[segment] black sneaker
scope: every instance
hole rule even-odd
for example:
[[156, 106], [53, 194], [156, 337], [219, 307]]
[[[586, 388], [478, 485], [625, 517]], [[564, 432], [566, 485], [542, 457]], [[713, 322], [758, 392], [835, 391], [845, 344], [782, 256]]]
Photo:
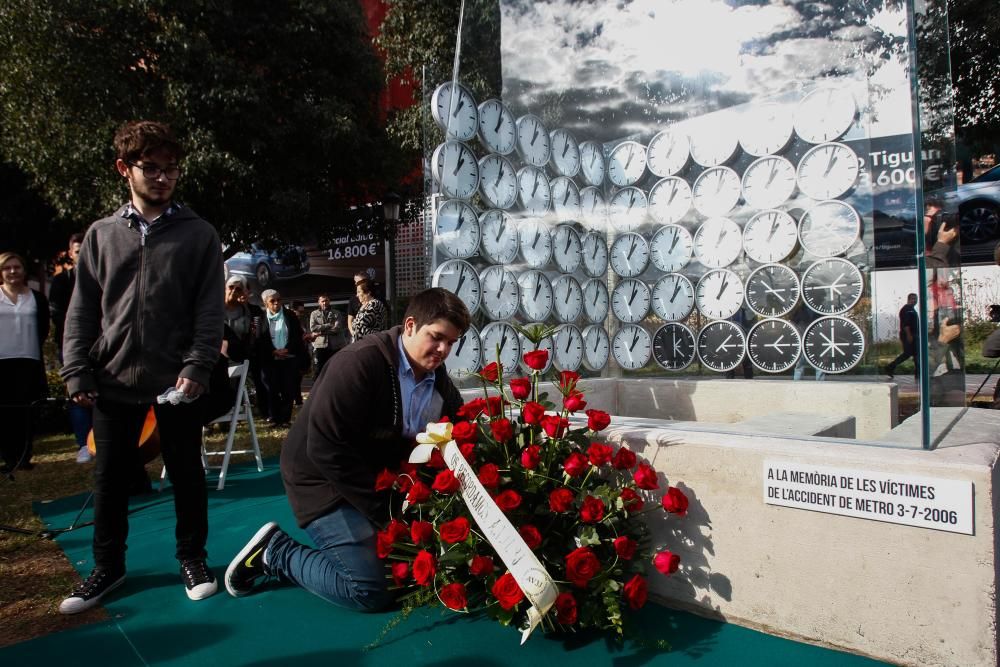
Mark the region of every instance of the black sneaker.
[[192, 600], [201, 600], [214, 595], [217, 591], [217, 582], [215, 576], [207, 566], [204, 559], [194, 559], [182, 562], [180, 571], [182, 579], [185, 585], [187, 596]]
[[63, 600], [58, 608], [61, 614], [75, 614], [83, 612], [97, 606], [105, 595], [121, 585], [126, 580], [124, 571], [116, 572], [98, 568], [94, 568], [88, 577], [76, 586], [74, 588], [70, 596]]
[[269, 522], [260, 528], [257, 532], [238, 554], [234, 558], [227, 568], [225, 575], [225, 585], [228, 592], [235, 597], [240, 597], [250, 593], [259, 579], [269, 574], [264, 563], [264, 552], [271, 539], [280, 529], [277, 523]]

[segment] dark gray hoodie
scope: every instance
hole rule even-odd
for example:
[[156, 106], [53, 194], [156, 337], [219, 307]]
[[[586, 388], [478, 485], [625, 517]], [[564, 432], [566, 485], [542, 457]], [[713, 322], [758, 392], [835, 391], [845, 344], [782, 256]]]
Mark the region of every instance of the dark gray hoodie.
[[76, 286], [68, 308], [64, 338], [64, 365], [61, 372], [70, 396], [81, 391], [97, 390], [102, 397], [124, 403], [149, 403], [183, 376], [208, 387], [210, 372], [219, 355], [223, 332], [223, 309], [224, 277], [221, 246], [216, 230], [187, 207], [175, 204], [175, 212], [160, 218], [143, 233], [138, 224], [122, 216], [126, 207], [94, 223], [86, 233], [78, 260]]

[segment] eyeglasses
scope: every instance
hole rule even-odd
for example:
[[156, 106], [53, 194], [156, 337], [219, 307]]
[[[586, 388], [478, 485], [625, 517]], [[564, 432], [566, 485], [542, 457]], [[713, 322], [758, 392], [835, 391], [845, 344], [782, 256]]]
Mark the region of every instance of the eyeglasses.
[[177, 180], [181, 174], [181, 167], [174, 165], [163, 168], [154, 164], [139, 164], [130, 162], [126, 162], [128, 166], [139, 168], [145, 178], [152, 180], [159, 178], [161, 174], [168, 180]]

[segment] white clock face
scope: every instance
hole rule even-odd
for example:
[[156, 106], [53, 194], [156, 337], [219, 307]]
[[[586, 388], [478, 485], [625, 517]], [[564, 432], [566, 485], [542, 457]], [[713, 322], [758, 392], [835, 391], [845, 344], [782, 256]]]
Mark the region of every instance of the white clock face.
[[479, 139], [490, 151], [503, 155], [508, 155], [514, 150], [516, 139], [516, 129], [514, 117], [503, 103], [496, 99], [490, 99], [480, 104], [478, 109], [479, 117]]
[[612, 198], [609, 205], [611, 221], [618, 230], [623, 232], [634, 231], [642, 224], [645, 218], [647, 206], [647, 197], [645, 192], [635, 187], [625, 187], [617, 192]]
[[812, 91], [801, 100], [795, 112], [794, 127], [796, 134], [807, 142], [816, 144], [836, 140], [845, 134], [854, 123], [858, 110], [853, 94], [847, 89], [831, 87], [823, 87]]
[[624, 326], [616, 332], [612, 344], [612, 349], [615, 359], [619, 366], [627, 370], [636, 370], [645, 366], [649, 361], [651, 354], [651, 337], [646, 330], [638, 326], [630, 324]]
[[595, 142], [591, 141], [587, 141], [580, 144], [581, 162], [581, 172], [586, 183], [591, 186], [599, 186], [603, 183], [606, 171], [606, 165], [602, 146]]
[[467, 258], [475, 254], [480, 244], [480, 227], [475, 210], [466, 202], [459, 200], [446, 200], [438, 209], [435, 224], [435, 240], [444, 250], [447, 255], [456, 258]]
[[693, 241], [694, 252], [699, 261], [705, 266], [715, 268], [720, 268], [728, 266], [737, 260], [742, 250], [742, 233], [738, 225], [733, 221], [727, 218], [718, 217], [706, 220], [696, 231]]
[[658, 230], [650, 242], [650, 258], [657, 269], [664, 272], [674, 272], [684, 267], [690, 262], [693, 252], [693, 240], [690, 233], [683, 227], [679, 225], [666, 225]]
[[739, 142], [744, 151], [751, 155], [758, 156], [765, 156], [780, 153], [789, 143], [793, 134], [793, 111], [789, 106], [776, 103], [765, 103], [757, 106], [742, 118]]
[[577, 371], [583, 362], [584, 340], [580, 329], [573, 325], [568, 324], [559, 328], [553, 336], [554, 356], [554, 364], [561, 371]]
[[802, 349], [808, 363], [819, 370], [831, 374], [842, 373], [854, 368], [863, 358], [865, 350], [865, 339], [861, 328], [855, 323], [847, 318], [835, 316], [828, 316], [817, 319], [807, 327], [802, 337]]
[[708, 318], [723, 320], [733, 316], [742, 306], [744, 297], [743, 283], [735, 273], [726, 269], [716, 269], [707, 273], [699, 280], [695, 292], [696, 303], [699, 311]]
[[478, 162], [473, 152], [465, 145], [456, 141], [448, 141], [438, 146], [432, 154], [431, 165], [432, 173], [442, 192], [447, 198], [468, 199], [477, 191], [479, 184], [479, 173]]
[[548, 227], [543, 223], [537, 220], [527, 220], [522, 223], [518, 231], [521, 254], [527, 264], [533, 268], [541, 268], [549, 262], [552, 254], [552, 239]]
[[819, 200], [832, 199], [843, 196], [855, 186], [859, 173], [859, 160], [853, 150], [841, 143], [825, 143], [811, 148], [800, 160], [797, 171], [797, 183], [800, 190], [809, 197]]
[[739, 176], [733, 169], [726, 167], [712, 167], [701, 173], [696, 180], [692, 188], [692, 197], [695, 208], [703, 215], [707, 217], [724, 215], [734, 208], [739, 201], [741, 193], [741, 184]]
[[782, 319], [765, 319], [755, 324], [747, 334], [747, 352], [754, 366], [765, 372], [778, 373], [786, 371], [795, 366], [801, 352], [801, 337], [794, 325]]
[[483, 362], [487, 364], [497, 361], [508, 371], [517, 368], [521, 357], [521, 347], [519, 337], [515, 329], [510, 324], [503, 322], [491, 322], [484, 327], [480, 333]]
[[687, 215], [692, 206], [693, 198], [691, 189], [687, 182], [678, 177], [667, 177], [656, 183], [650, 191], [649, 195], [648, 210], [651, 217], [660, 224], [670, 224], [678, 222]]
[[479, 307], [481, 295], [479, 278], [476, 272], [470, 264], [464, 260], [452, 259], [444, 262], [438, 267], [433, 276], [432, 286], [446, 289], [454, 293], [464, 302], [470, 313], [474, 312]]
[[660, 132], [653, 137], [647, 148], [647, 166], [650, 172], [661, 178], [676, 175], [687, 165], [690, 153], [690, 145], [688, 137], [684, 132], [676, 129], [668, 129]]
[[570, 225], [558, 225], [553, 234], [553, 258], [559, 270], [565, 273], [574, 273], [580, 266], [582, 259], [582, 243], [577, 232]]
[[830, 257], [847, 252], [859, 239], [861, 224], [860, 217], [853, 207], [840, 201], [831, 200], [821, 202], [807, 211], [802, 217], [799, 224], [799, 239], [802, 246], [808, 253], [820, 257]]
[[798, 229], [794, 218], [780, 210], [765, 210], [754, 215], [746, 224], [743, 231], [743, 245], [745, 253], [753, 260], [760, 263], [768, 263], [781, 261], [791, 256], [798, 246]]
[[583, 247], [582, 256], [584, 272], [589, 276], [594, 277], [603, 277], [607, 272], [609, 260], [606, 241], [603, 235], [598, 232], [590, 231], [584, 237], [582, 243]]
[[703, 166], [708, 167], [720, 165], [730, 160], [738, 150], [738, 136], [736, 128], [740, 127], [739, 121], [730, 114], [719, 114], [710, 120], [701, 122], [693, 128], [690, 134], [690, 151], [694, 161]]
[[580, 200], [582, 217], [587, 224], [592, 227], [603, 228], [607, 222], [608, 214], [608, 209], [606, 200], [598, 188], [594, 186], [588, 186], [580, 190]]
[[670, 371], [681, 371], [692, 363], [696, 355], [696, 346], [694, 334], [689, 328], [682, 324], [676, 323], [669, 323], [660, 327], [653, 336], [652, 350], [654, 359], [664, 369]]
[[746, 302], [753, 312], [764, 317], [780, 317], [791, 312], [798, 302], [800, 287], [798, 278], [792, 269], [780, 264], [766, 264], [753, 271], [748, 277], [746, 284]]
[[711, 370], [722, 372], [731, 370], [740, 364], [745, 354], [745, 335], [740, 327], [730, 321], [716, 321], [708, 324], [700, 331], [697, 337], [697, 353], [702, 364]]
[[520, 302], [520, 291], [518, 282], [513, 273], [507, 270], [502, 266], [492, 266], [485, 268], [480, 276], [483, 309], [490, 319], [499, 320], [505, 320], [513, 317]]
[[581, 157], [579, 146], [576, 140], [568, 130], [558, 129], [552, 132], [550, 137], [551, 151], [551, 163], [556, 173], [562, 176], [573, 177], [580, 171]]
[[446, 138], [466, 141], [475, 137], [478, 126], [478, 115], [476, 103], [470, 92], [463, 85], [446, 82], [439, 85], [432, 95], [431, 104], [432, 115], [437, 123], [446, 133]]
[[688, 278], [678, 273], [670, 273], [659, 280], [654, 286], [652, 293], [652, 307], [655, 314], [665, 321], [680, 321], [686, 319], [693, 309], [695, 298], [695, 289]]
[[479, 160], [480, 182], [480, 192], [483, 198], [491, 208], [508, 209], [514, 205], [518, 193], [516, 171], [508, 160], [499, 154], [491, 154]]
[[591, 370], [596, 371], [602, 370], [607, 364], [610, 352], [610, 342], [608, 334], [603, 327], [595, 324], [585, 328], [582, 334], [584, 339], [584, 366]]
[[[526, 338], [523, 334], [519, 334], [519, 341], [521, 349], [524, 353], [534, 350], [542, 350], [548, 353], [546, 359], [546, 364], [539, 372], [545, 374], [552, 366], [554, 358], [554, 351], [553, 340], [551, 336], [541, 339], [537, 345]], [[521, 370], [525, 373], [529, 374], [534, 370], [525, 364], [522, 353], [520, 361]], [[538, 322], [526, 325], [530, 327]]]
[[528, 271], [517, 277], [521, 295], [521, 310], [527, 320], [539, 322], [546, 320], [552, 311], [553, 303], [553, 292], [551, 284], [547, 277], [539, 271]]
[[595, 324], [602, 323], [607, 317], [610, 299], [607, 287], [603, 281], [598, 279], [588, 279], [583, 286], [583, 304], [585, 317], [590, 322]]
[[577, 186], [573, 180], [565, 176], [559, 176], [551, 181], [551, 200], [552, 208], [559, 220], [568, 220], [577, 221], [581, 219], [581, 205], [580, 194]]
[[583, 308], [583, 292], [581, 286], [573, 277], [566, 275], [561, 275], [552, 282], [554, 311], [560, 322], [569, 323], [576, 321], [579, 317]]
[[783, 157], [773, 156], [761, 157], [746, 168], [742, 180], [742, 195], [747, 204], [753, 208], [760, 209], [775, 208], [789, 199], [795, 191], [796, 185], [796, 171], [792, 163]]
[[635, 323], [645, 318], [649, 311], [651, 296], [649, 287], [640, 281], [633, 279], [621, 281], [615, 288], [611, 297], [611, 309], [620, 322]]
[[464, 335], [454, 344], [446, 361], [446, 365], [449, 375], [457, 377], [477, 371], [481, 364], [481, 342], [479, 334], [476, 328], [470, 325]]
[[634, 141], [625, 141], [620, 143], [612, 149], [608, 159], [607, 171], [609, 180], [617, 187], [624, 187], [632, 185], [640, 180], [645, 170], [646, 164], [646, 147]]
[[509, 264], [513, 262], [518, 252], [518, 241], [517, 228], [513, 220], [506, 212], [494, 209], [485, 212], [480, 216], [481, 238], [481, 247], [485, 255], [493, 264]]
[[610, 265], [616, 274], [626, 278], [638, 276], [645, 270], [648, 264], [650, 252], [648, 244], [642, 236], [636, 233], [626, 233], [616, 238], [610, 250]]
[[551, 193], [549, 180], [541, 169], [530, 166], [524, 166], [517, 172], [518, 198], [526, 214], [533, 216], [541, 216], [548, 211], [551, 201]]
[[806, 269], [802, 276], [801, 287], [803, 301], [811, 310], [824, 315], [829, 315], [845, 313], [855, 306], [862, 296], [864, 285], [862, 273], [853, 263], [841, 258], [829, 258], [815, 262]]
[[550, 137], [540, 119], [532, 114], [528, 114], [516, 119], [517, 137], [516, 148], [523, 161], [528, 164], [539, 168], [545, 166], [550, 156]]

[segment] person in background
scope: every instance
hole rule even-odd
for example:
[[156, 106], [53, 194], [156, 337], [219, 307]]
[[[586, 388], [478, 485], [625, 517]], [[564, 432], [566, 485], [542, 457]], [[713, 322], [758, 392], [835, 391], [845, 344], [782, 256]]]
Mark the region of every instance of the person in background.
[[[361, 304], [355, 292], [348, 300], [347, 319], [348, 333], [353, 332], [353, 323]], [[358, 271], [353, 276], [353, 282], [356, 290], [360, 282], [373, 280], [374, 271], [370, 276], [368, 271]]]
[[[987, 358], [995, 358], [1000, 357], [1000, 327], [991, 332], [984, 341], [982, 347], [982, 355]], [[993, 322], [1000, 322], [1000, 305], [990, 305], [988, 313], [988, 319]], [[993, 399], [993, 408], [1000, 408], [1000, 380], [999, 378], [994, 388]], [[996, 265], [1000, 266], [1000, 243], [998, 243], [994, 250], [994, 260]]]
[[303, 402], [303, 397], [301, 391], [301, 385], [302, 379], [308, 372], [311, 366], [313, 355], [313, 341], [316, 335], [311, 332], [309, 324], [309, 317], [306, 310], [305, 304], [300, 300], [293, 300], [291, 303], [291, 309], [297, 317], [301, 328], [303, 332], [302, 337], [307, 354], [308, 364], [305, 368], [300, 370], [300, 376], [299, 389], [294, 398], [294, 405], [298, 406], [302, 406]]
[[[746, 336], [756, 319], [756, 315], [747, 307], [743, 305], [729, 320], [741, 328]], [[754, 375], [754, 367], [749, 354], [744, 354], [743, 358], [740, 365], [744, 379], [753, 379]], [[736, 370], [735, 368], [725, 372], [725, 378], [730, 379], [735, 379]]]
[[919, 319], [915, 307], [918, 298], [916, 293], [909, 293], [906, 302], [899, 312], [899, 339], [902, 345], [902, 352], [886, 366], [886, 373], [890, 379], [894, 377], [896, 367], [912, 356], [914, 366], [914, 378], [919, 379], [919, 356], [916, 349], [916, 342], [919, 331]]
[[261, 362], [263, 383], [268, 389], [270, 422], [275, 428], [290, 425], [294, 397], [299, 391], [301, 371], [308, 368], [308, 354], [305, 347], [298, 318], [291, 310], [283, 307], [280, 293], [275, 289], [264, 290], [261, 296], [265, 306], [266, 321], [257, 340], [257, 353]]
[[371, 280], [360, 280], [356, 286], [356, 295], [361, 305], [353, 320], [351, 332], [353, 341], [356, 342], [371, 334], [388, 328], [388, 310], [384, 302], [375, 296]]
[[31, 427], [34, 403], [46, 396], [48, 390], [43, 358], [43, 345], [49, 331], [49, 304], [44, 294], [28, 287], [26, 280], [26, 264], [21, 256], [12, 252], [0, 253], [0, 379], [0, 407], [3, 413], [5, 427], [0, 434], [0, 453], [4, 461], [0, 474], [9, 475], [16, 469], [29, 470], [35, 466], [31, 463], [33, 444]]
[[316, 336], [313, 340], [313, 346], [315, 354], [315, 377], [318, 378], [323, 367], [329, 359], [348, 343], [346, 335], [347, 328], [344, 314], [340, 311], [331, 307], [329, 295], [321, 293], [318, 298], [318, 308], [311, 313], [309, 330]]
[[[242, 276], [232, 275], [227, 279], [224, 300], [224, 323], [231, 331], [236, 340], [229, 343], [230, 347], [238, 343], [241, 348], [240, 356], [250, 359], [249, 376], [254, 386], [256, 405], [258, 416], [264, 419], [269, 419], [269, 402], [266, 388], [261, 377], [261, 362], [256, 353], [256, 341], [264, 324], [264, 310], [258, 306], [249, 303], [249, 291], [246, 280]], [[233, 355], [232, 350], [228, 354]]]
[[[804, 336], [805, 331], [809, 324], [817, 319], [820, 316], [802, 303], [792, 317], [792, 322], [799, 330], [800, 336]], [[804, 376], [806, 369], [811, 367], [806, 358], [805, 354], [800, 353], [793, 371], [793, 380], [802, 380]], [[825, 373], [818, 369], [812, 367], [814, 372], [814, 380], [821, 381], [825, 380]]]

